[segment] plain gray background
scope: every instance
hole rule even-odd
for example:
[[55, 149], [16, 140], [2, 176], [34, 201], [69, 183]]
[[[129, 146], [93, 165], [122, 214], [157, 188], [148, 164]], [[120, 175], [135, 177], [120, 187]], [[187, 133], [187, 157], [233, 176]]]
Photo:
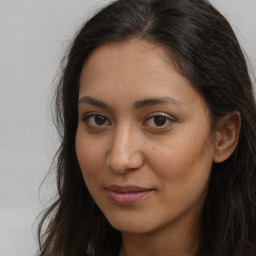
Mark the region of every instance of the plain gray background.
[[[54, 0], [50, 1], [34, 0], [0, 0], [0, 146], [0, 256], [31, 256], [36, 254], [37, 246], [35, 236], [37, 223], [35, 219], [41, 209], [41, 203], [45, 203], [52, 194], [54, 181], [50, 176], [42, 190], [43, 196], [40, 203], [38, 193], [39, 185], [48, 171], [54, 153], [58, 144], [49, 109], [51, 92], [61, 58], [68, 44], [78, 27], [96, 10], [109, 1], [87, 0]], [[255, 70], [256, 64], [256, 0], [212, 0], [211, 2], [226, 16], [233, 26], [236, 33]]]

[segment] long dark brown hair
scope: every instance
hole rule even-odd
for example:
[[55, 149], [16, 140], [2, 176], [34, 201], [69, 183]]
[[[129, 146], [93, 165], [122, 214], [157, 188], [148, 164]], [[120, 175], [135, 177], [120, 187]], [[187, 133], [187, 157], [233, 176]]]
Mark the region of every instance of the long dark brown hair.
[[111, 3], [101, 10], [82, 26], [71, 45], [64, 62], [62, 75], [56, 91], [56, 121], [61, 140], [61, 144], [57, 154], [56, 172], [58, 195], [54, 203], [45, 211], [39, 226], [38, 234], [40, 249], [38, 256], [117, 256], [122, 245], [121, 234], [110, 225], [91, 197], [84, 182], [75, 152], [75, 138], [78, 120], [78, 102], [79, 80], [81, 69], [85, 61], [96, 48], [104, 44], [123, 41], [133, 38], [137, 38], [163, 46], [170, 58], [175, 64], [178, 72], [188, 79], [192, 85], [204, 98], [210, 110], [213, 128], [215, 129], [221, 117], [235, 110], [240, 112], [242, 121], [238, 145], [235, 151], [229, 159], [219, 164], [213, 164], [208, 195], [206, 199], [202, 222], [203, 239], [196, 256], [256, 256], [256, 250], [256, 107], [252, 85], [248, 72], [246, 61], [237, 39], [228, 21], [206, 0], [119, 0]]

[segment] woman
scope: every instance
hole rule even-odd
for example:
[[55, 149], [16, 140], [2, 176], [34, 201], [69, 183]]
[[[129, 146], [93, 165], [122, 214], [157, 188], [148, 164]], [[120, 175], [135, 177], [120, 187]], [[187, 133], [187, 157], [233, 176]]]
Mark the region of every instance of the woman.
[[[40, 255], [113, 256], [149, 255], [202, 256], [250, 256], [256, 253], [255, 209], [256, 169], [255, 163], [256, 155], [256, 110], [252, 87], [243, 53], [231, 27], [224, 17], [205, 0], [119, 0], [110, 4], [100, 11], [81, 28], [70, 48], [56, 95], [57, 120], [62, 142], [58, 152], [57, 173], [58, 197], [45, 214], [39, 227]], [[48, 220], [44, 231], [43, 225]]]

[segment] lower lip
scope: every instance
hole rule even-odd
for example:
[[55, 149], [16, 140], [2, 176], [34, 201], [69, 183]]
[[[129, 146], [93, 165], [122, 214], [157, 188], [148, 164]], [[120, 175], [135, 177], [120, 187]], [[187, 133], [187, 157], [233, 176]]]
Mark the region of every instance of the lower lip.
[[135, 203], [141, 200], [146, 197], [146, 196], [152, 192], [152, 190], [147, 191], [131, 192], [127, 192], [123, 193], [119, 192], [106, 190], [108, 195], [112, 202], [119, 205], [130, 205]]

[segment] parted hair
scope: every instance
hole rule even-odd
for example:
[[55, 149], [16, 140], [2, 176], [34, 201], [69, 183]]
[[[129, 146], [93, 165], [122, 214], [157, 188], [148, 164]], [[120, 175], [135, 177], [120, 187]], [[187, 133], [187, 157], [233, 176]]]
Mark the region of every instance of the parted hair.
[[75, 152], [75, 139], [78, 121], [78, 102], [79, 80], [83, 64], [97, 47], [111, 43], [125, 41], [136, 38], [162, 46], [166, 50], [166, 54], [175, 65], [176, 70], [190, 81], [191, 85], [204, 99], [209, 109], [213, 129], [217, 129], [219, 120], [230, 112], [239, 111], [241, 115], [241, 127], [238, 145], [234, 152], [226, 161], [217, 164], [213, 163], [210, 180], [209, 189], [202, 215], [202, 241], [195, 256], [256, 256], [256, 107], [252, 84], [243, 52], [235, 35], [228, 21], [206, 0], [118, 0], [110, 3], [101, 9], [83, 25], [76, 35], [63, 61], [62, 71], [56, 91], [55, 98], [55, 121], [60, 137], [60, 146], [55, 159], [56, 163], [55, 168], [58, 192], [54, 202], [43, 213], [38, 229], [39, 247], [38, 256], [118, 256], [122, 244], [121, 233], [110, 225], [90, 195], [84, 182]]

